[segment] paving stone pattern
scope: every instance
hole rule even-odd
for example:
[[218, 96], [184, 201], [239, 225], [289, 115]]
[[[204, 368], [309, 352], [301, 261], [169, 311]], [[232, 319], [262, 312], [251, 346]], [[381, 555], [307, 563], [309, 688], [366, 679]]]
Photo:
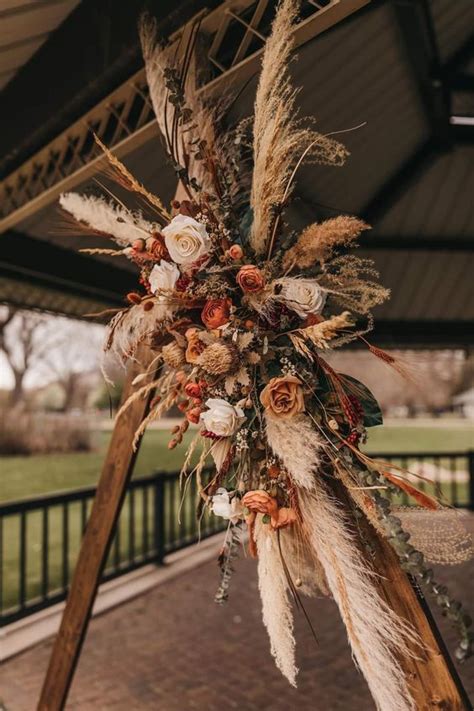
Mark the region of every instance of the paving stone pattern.
[[[317, 646], [302, 617], [297, 612], [296, 629], [298, 664], [300, 668], [298, 689], [291, 688], [275, 667], [269, 652], [268, 638], [262, 624], [254, 561], [240, 559], [232, 583], [230, 601], [220, 608], [212, 600], [218, 578], [215, 562], [209, 562], [93, 620], [70, 694], [67, 711], [192, 711], [221, 711], [225, 709], [244, 711], [374, 711], [374, 706], [363, 679], [354, 667], [335, 604], [327, 599], [307, 600], [307, 608], [320, 641]], [[34, 711], [51, 649], [51, 641], [47, 641], [5, 663], [0, 669], [0, 698], [6, 711]], [[468, 603], [472, 593], [474, 562], [438, 571], [438, 579], [449, 580], [453, 593]], [[474, 659], [459, 669], [468, 692], [474, 699]], [[440, 626], [447, 642], [452, 644], [454, 638], [446, 621], [440, 620]], [[474, 516], [470, 516], [470, 528], [474, 530]]]

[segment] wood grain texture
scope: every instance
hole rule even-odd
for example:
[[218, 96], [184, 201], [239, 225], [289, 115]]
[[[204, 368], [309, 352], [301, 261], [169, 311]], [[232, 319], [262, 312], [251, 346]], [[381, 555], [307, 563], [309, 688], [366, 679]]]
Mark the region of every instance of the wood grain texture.
[[[132, 446], [135, 431], [147, 413], [154, 392], [150, 392], [147, 397], [136, 400], [116, 422], [102, 470], [93, 505], [83, 539], [60, 628], [54, 644], [49, 665], [38, 705], [38, 711], [61, 711], [64, 707], [86, 633], [97, 591], [114, 532], [139, 448], [134, 452]], [[126, 381], [122, 402], [134, 391], [132, 380], [143, 366], [131, 368]], [[146, 366], [148, 357], [142, 350], [138, 357]]]
[[[400, 566], [398, 556], [389, 543], [379, 535], [364, 516], [354, 521], [353, 528], [361, 533], [361, 552], [379, 576], [378, 587], [381, 595], [392, 609], [403, 619], [407, 621], [417, 633], [423, 646], [413, 646], [412, 651], [417, 658], [400, 658], [400, 663], [405, 672], [417, 711], [471, 711], [472, 707], [451, 659], [426, 603], [422, 604], [423, 595], [417, 591], [407, 575]], [[332, 485], [334, 492], [346, 510], [349, 520], [353, 519], [352, 503], [346, 490], [341, 483], [333, 480]], [[370, 540], [372, 551], [370, 555], [362, 543], [363, 539]]]
[[388, 542], [373, 535], [375, 548], [374, 567], [380, 575], [379, 588], [385, 600], [398, 615], [409, 622], [416, 631], [423, 642], [425, 649], [412, 649], [419, 659], [400, 659], [401, 664], [405, 671], [416, 705], [417, 711], [432, 711], [436, 709], [444, 711], [466, 711], [472, 707], [464, 696], [461, 682], [454, 678], [455, 670], [450, 662], [447, 650], [439, 643], [440, 636], [435, 627], [433, 619], [429, 620], [423, 609], [418, 595], [405, 572], [401, 569], [397, 555]]

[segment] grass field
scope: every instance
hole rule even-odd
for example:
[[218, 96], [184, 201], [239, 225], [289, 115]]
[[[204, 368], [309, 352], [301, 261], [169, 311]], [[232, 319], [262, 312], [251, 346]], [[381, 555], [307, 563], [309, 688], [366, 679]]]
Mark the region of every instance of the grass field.
[[[0, 502], [18, 499], [28, 496], [35, 496], [50, 492], [72, 489], [96, 484], [110, 435], [106, 432], [98, 434], [96, 451], [89, 453], [31, 456], [27, 457], [0, 457]], [[452, 423], [448, 420], [444, 426], [438, 421], [432, 425], [405, 424], [401, 425], [391, 424], [374, 428], [370, 432], [369, 441], [365, 448], [367, 452], [408, 452], [463, 451], [474, 448], [474, 431], [470, 423], [460, 422]], [[135, 468], [135, 476], [148, 475], [157, 470], [173, 471], [180, 468], [185, 448], [185, 444], [171, 451], [166, 448], [170, 436], [167, 431], [151, 430], [144, 437]]]
[[[100, 433], [97, 438], [97, 449], [91, 453], [22, 457], [4, 457], [0, 459], [0, 502], [96, 484], [109, 438], [111, 433]], [[438, 422], [431, 424], [391, 424], [373, 429], [366, 450], [372, 452], [400, 453], [465, 451], [474, 447], [473, 431], [469, 423]], [[170, 433], [152, 429], [145, 435], [135, 469], [135, 476], [148, 475], [158, 470], [172, 471], [180, 467], [185, 449], [184, 445], [171, 451], [166, 448]], [[3, 527], [3, 607], [16, 604], [19, 594], [19, 516], [5, 519]], [[32, 599], [39, 594], [41, 587], [42, 522], [40, 513], [28, 514], [26, 548], [26, 599]], [[62, 583], [63, 568], [62, 551], [63, 510], [58, 507], [50, 510], [48, 527], [49, 535], [48, 589], [52, 591]], [[146, 544], [143, 538], [144, 530], [152, 531], [153, 515], [151, 498], [146, 502], [138, 496], [133, 505], [135, 537], [133, 544], [138, 555]], [[79, 504], [71, 504], [68, 511], [69, 529], [69, 547], [68, 564], [71, 571], [75, 563], [81, 536], [81, 514]], [[129, 523], [131, 510], [130, 499], [127, 497], [120, 521], [120, 534], [121, 546], [118, 559], [126, 559], [130, 551], [130, 538]], [[188, 522], [192, 519], [195, 502], [194, 497], [188, 497], [184, 517]], [[460, 501], [467, 495], [467, 483], [459, 483], [456, 491]], [[443, 492], [449, 500], [451, 492], [449, 484], [442, 484]], [[166, 510], [176, 510], [177, 500], [172, 504], [168, 501]], [[141, 524], [147, 519], [147, 527]]]

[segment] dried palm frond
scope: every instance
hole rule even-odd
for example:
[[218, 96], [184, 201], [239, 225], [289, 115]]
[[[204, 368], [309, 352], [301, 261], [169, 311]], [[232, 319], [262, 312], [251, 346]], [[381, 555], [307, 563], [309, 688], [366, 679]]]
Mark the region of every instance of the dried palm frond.
[[119, 205], [108, 201], [102, 197], [86, 196], [75, 193], [63, 193], [59, 200], [61, 207], [73, 216], [76, 221], [90, 227], [93, 232], [97, 232], [111, 237], [122, 246], [128, 246], [137, 239], [146, 239], [155, 231], [156, 226], [144, 219], [139, 212], [133, 212]]
[[94, 137], [95, 141], [107, 158], [113, 171], [114, 177], [119, 184], [126, 189], [141, 195], [154, 207], [162, 219], [167, 223], [172, 217], [165, 208], [159, 197], [148, 191], [130, 172], [126, 167], [101, 140], [94, 132]]
[[290, 82], [288, 66], [293, 45], [293, 26], [298, 14], [299, 0], [283, 0], [279, 6], [272, 27], [272, 32], [266, 43], [254, 107], [253, 148], [254, 165], [250, 201], [253, 217], [250, 235], [250, 244], [259, 255], [267, 248], [276, 213], [283, 205], [288, 195], [294, 166], [302, 153], [308, 150], [308, 158], [320, 163], [340, 165], [345, 161], [347, 151], [340, 143], [310, 129], [301, 127], [295, 107], [296, 92]]
[[288, 271], [296, 267], [301, 269], [308, 268], [318, 262], [323, 263], [333, 256], [334, 251], [338, 248], [352, 246], [363, 231], [371, 228], [366, 223], [355, 217], [342, 215], [325, 221], [321, 223], [315, 223], [305, 228], [295, 244], [285, 253], [282, 264], [284, 270]]
[[[195, 49], [198, 25], [196, 24], [191, 27], [187, 44], [182, 53], [182, 59], [171, 58], [169, 48], [160, 45], [157, 39], [156, 21], [148, 16], [143, 16], [140, 26], [140, 35], [150, 96], [158, 125], [163, 136], [166, 148], [187, 188], [192, 190], [201, 189], [214, 194], [219, 191], [217, 165], [224, 140], [217, 137], [216, 128], [219, 122], [220, 110], [216, 107], [210, 107], [199, 94], [197, 87], [197, 78], [198, 70]], [[173, 90], [180, 94], [180, 106], [171, 94]], [[175, 56], [180, 51], [179, 46]]]
[[337, 337], [342, 330], [354, 326], [354, 320], [350, 313], [346, 311], [341, 314], [333, 316], [326, 320], [312, 326], [291, 332], [288, 335], [297, 351], [311, 359], [311, 352], [304, 341], [308, 341], [319, 349], [327, 349], [331, 348], [330, 341]]

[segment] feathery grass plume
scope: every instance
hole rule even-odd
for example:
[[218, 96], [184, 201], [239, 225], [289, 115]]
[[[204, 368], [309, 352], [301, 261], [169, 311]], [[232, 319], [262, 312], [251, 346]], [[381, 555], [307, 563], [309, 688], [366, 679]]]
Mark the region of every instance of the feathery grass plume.
[[94, 140], [103, 152], [108, 160], [112, 171], [112, 176], [121, 186], [130, 191], [138, 193], [142, 196], [155, 208], [162, 219], [166, 222], [170, 220], [171, 216], [165, 208], [159, 197], [148, 191], [130, 172], [126, 167], [115, 155], [101, 140], [94, 132]]
[[364, 259], [351, 254], [337, 256], [325, 264], [322, 274], [318, 276], [318, 283], [324, 287], [333, 301], [358, 314], [368, 315], [374, 307], [382, 303], [390, 297], [390, 290], [373, 280], [366, 277], [378, 278], [379, 274], [373, 265], [373, 261], [369, 259]]
[[111, 237], [122, 246], [127, 246], [131, 244], [137, 239], [146, 239], [155, 231], [156, 226], [144, 219], [140, 213], [130, 211], [121, 206], [108, 201], [102, 197], [86, 196], [75, 193], [63, 193], [60, 197], [59, 202], [62, 208], [73, 216], [76, 221], [90, 227], [92, 231], [101, 233]]
[[314, 223], [305, 228], [295, 244], [285, 253], [282, 264], [283, 270], [287, 272], [294, 268], [306, 269], [317, 263], [323, 263], [332, 257], [336, 250], [343, 247], [353, 246], [362, 232], [372, 228], [363, 221], [355, 217], [342, 215], [327, 220], [321, 223]]
[[288, 583], [284, 570], [278, 547], [276, 535], [268, 525], [262, 523], [262, 516], [258, 514], [254, 534], [258, 552], [258, 582], [262, 605], [262, 617], [270, 639], [271, 651], [277, 666], [292, 686], [296, 687], [296, 677], [298, 670], [295, 663], [295, 641], [293, 633], [293, 618], [289, 594]]
[[267, 420], [267, 437], [271, 449], [284, 465], [298, 488], [300, 507], [308, 538], [323, 566], [328, 585], [341, 613], [355, 660], [366, 679], [377, 707], [381, 711], [414, 711], [415, 707], [404, 672], [398, 660], [399, 657], [413, 657], [412, 646], [420, 643], [413, 629], [386, 604], [377, 589], [375, 573], [363, 558], [357, 546], [356, 535], [339, 503], [327, 488], [321, 475], [320, 460], [323, 443], [305, 416], [297, 421]]
[[301, 126], [295, 106], [296, 93], [290, 82], [288, 66], [293, 45], [293, 28], [299, 9], [299, 0], [282, 0], [275, 16], [270, 37], [266, 41], [254, 107], [253, 146], [254, 165], [250, 201], [253, 217], [250, 235], [250, 244], [258, 254], [264, 253], [275, 218], [275, 208], [282, 206], [288, 196], [292, 175], [292, 170], [301, 154], [313, 143], [307, 155], [309, 160], [334, 165], [344, 164], [347, 153], [346, 149], [335, 140]]
[[337, 337], [342, 330], [354, 326], [354, 321], [350, 313], [346, 311], [341, 314], [332, 316], [328, 319], [312, 326], [291, 332], [288, 335], [296, 350], [306, 357], [312, 360], [312, 355], [305, 341], [308, 341], [319, 349], [331, 349], [330, 341]]
[[173, 390], [153, 407], [145, 418], [144, 418], [135, 432], [132, 445], [133, 451], [136, 451], [140, 440], [148, 425], [153, 421], [158, 419], [172, 407], [177, 398], [176, 392]]
[[111, 379], [107, 376], [108, 366], [125, 365], [129, 359], [134, 359], [138, 346], [155, 332], [160, 325], [169, 317], [169, 311], [167, 305], [155, 302], [153, 308], [146, 312], [141, 303], [124, 310], [118, 312], [111, 320], [108, 325], [104, 342], [101, 367], [106, 381], [110, 383]]

